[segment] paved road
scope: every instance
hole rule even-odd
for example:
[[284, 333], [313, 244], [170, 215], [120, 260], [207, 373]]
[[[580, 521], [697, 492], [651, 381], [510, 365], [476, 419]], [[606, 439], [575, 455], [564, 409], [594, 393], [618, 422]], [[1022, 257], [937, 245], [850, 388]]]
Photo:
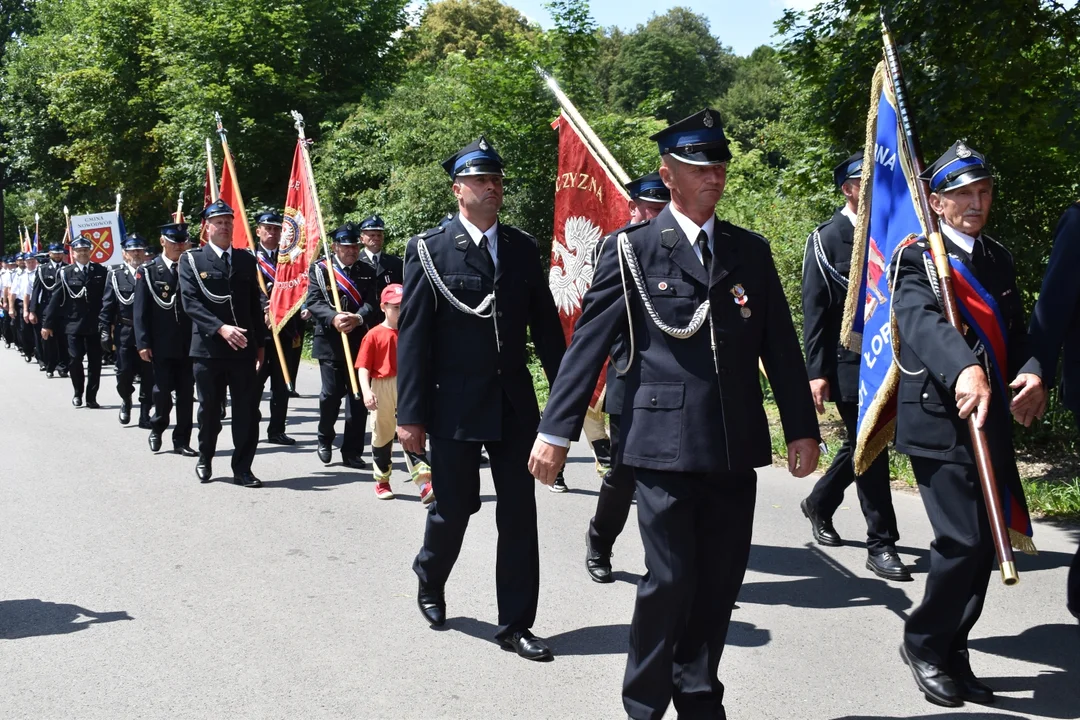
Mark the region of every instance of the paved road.
[[[261, 445], [254, 464], [266, 487], [255, 491], [220, 482], [201, 487], [193, 475], [193, 460], [148, 453], [144, 430], [118, 427], [112, 376], [103, 378], [102, 410], [72, 409], [68, 381], [51, 380], [0, 348], [0, 543], [0, 718], [479, 718], [594, 719], [623, 717], [619, 694], [636, 580], [644, 569], [637, 526], [630, 526], [614, 550], [618, 582], [603, 587], [588, 580], [583, 568], [583, 536], [599, 484], [583, 446], [575, 446], [567, 478], [572, 493], [558, 496], [538, 489], [543, 594], [535, 631], [549, 638], [558, 658], [550, 664], [531, 664], [494, 646], [494, 492], [485, 477], [483, 510], [475, 517], [447, 591], [449, 620], [444, 631], [429, 630], [415, 607], [416, 580], [409, 567], [421, 537], [424, 513], [403, 471], [395, 484], [399, 500], [376, 501], [369, 474], [319, 463], [314, 453], [318, 371], [302, 366], [288, 431], [301, 442], [292, 449]], [[975, 629], [973, 666], [1002, 696], [995, 709], [938, 710], [921, 699], [897, 654], [902, 618], [921, 596], [930, 531], [917, 495], [896, 494], [904, 557], [916, 567], [917, 581], [902, 586], [875, 579], [862, 566], [865, 550], [860, 542], [825, 551], [811, 545], [797, 504], [811, 485], [770, 468], [760, 474], [754, 550], [721, 670], [732, 720], [884, 720], [896, 718], [1067, 718], [1080, 716], [1080, 629], [1063, 608], [1066, 566], [1079, 534], [1040, 524], [1035, 535], [1043, 554], [1019, 560], [1023, 581], [1009, 590], [994, 580], [982, 622]], [[843, 536], [857, 539], [863, 526], [853, 494], [836, 522]]]

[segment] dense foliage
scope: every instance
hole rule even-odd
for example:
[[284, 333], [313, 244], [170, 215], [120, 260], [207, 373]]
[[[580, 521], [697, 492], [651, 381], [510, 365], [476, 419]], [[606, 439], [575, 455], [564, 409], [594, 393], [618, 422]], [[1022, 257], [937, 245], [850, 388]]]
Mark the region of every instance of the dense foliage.
[[[830, 166], [863, 143], [870, 77], [881, 53], [878, 2], [826, 0], [809, 12], [789, 11], [778, 25], [780, 43], [737, 57], [703, 16], [678, 6], [632, 29], [597, 28], [585, 0], [550, 0], [551, 29], [545, 31], [499, 0], [435, 0], [410, 17], [403, 0], [0, 0], [0, 189], [5, 189], [3, 240], [9, 251], [18, 242], [12, 228], [40, 211], [45, 237], [59, 238], [64, 203], [77, 212], [105, 209], [121, 191], [129, 226], [144, 231], [165, 220], [181, 189], [191, 208], [202, 201], [205, 138], [214, 134], [213, 111], [222, 112], [249, 207], [282, 204], [295, 135], [288, 112], [296, 108], [306, 116], [327, 224], [335, 224], [377, 212], [387, 218], [391, 248], [454, 208], [440, 160], [483, 132], [508, 162], [506, 219], [550, 243], [557, 140], [549, 125], [559, 109], [532, 68], [550, 70], [631, 176], [656, 168], [651, 132], [708, 104], [719, 108], [736, 147], [721, 214], [770, 238], [795, 314], [805, 236], [840, 200], [830, 183]], [[1080, 193], [1080, 82], [1080, 8], [1050, 0], [897, 0], [890, 4], [892, 29], [901, 45], [913, 109], [929, 160], [959, 137], [990, 156], [998, 181], [991, 233], [1013, 248], [1029, 307], [1040, 284], [1055, 219]]]

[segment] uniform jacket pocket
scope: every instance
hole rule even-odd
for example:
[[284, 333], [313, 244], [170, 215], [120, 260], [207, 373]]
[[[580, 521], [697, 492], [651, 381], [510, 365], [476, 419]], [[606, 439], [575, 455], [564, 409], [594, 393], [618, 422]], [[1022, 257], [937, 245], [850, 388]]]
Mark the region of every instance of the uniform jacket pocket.
[[646, 458], [656, 461], [674, 461], [678, 459], [681, 451], [682, 418], [685, 396], [685, 383], [642, 383], [633, 395], [632, 414], [624, 453], [629, 456]]

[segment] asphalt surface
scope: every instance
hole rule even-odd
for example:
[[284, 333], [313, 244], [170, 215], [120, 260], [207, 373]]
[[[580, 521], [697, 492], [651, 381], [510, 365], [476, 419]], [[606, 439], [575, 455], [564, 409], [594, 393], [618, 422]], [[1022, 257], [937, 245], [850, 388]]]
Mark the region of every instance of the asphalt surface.
[[[106, 371], [97, 411], [70, 407], [70, 382], [46, 377], [11, 351], [0, 351], [0, 718], [623, 718], [620, 690], [636, 581], [644, 569], [635, 517], [615, 547], [616, 583], [598, 586], [584, 573], [583, 537], [600, 485], [585, 446], [574, 446], [564, 496], [537, 489], [542, 575], [536, 634], [548, 638], [557, 656], [553, 663], [532, 664], [496, 647], [494, 490], [485, 471], [483, 510], [475, 516], [447, 591], [449, 621], [442, 632], [427, 628], [415, 605], [416, 579], [409, 566], [421, 540], [425, 513], [402, 467], [395, 477], [396, 501], [376, 500], [370, 474], [319, 462], [314, 452], [318, 372], [307, 364], [299, 372], [301, 399], [293, 401], [288, 432], [300, 441], [293, 449], [260, 444], [253, 469], [266, 486], [254, 491], [223, 481], [199, 485], [192, 460], [148, 451], [145, 430], [117, 425], [114, 377]], [[753, 553], [720, 670], [731, 720], [886, 720], [896, 718], [1080, 718], [1080, 627], [1064, 608], [1065, 573], [1080, 532], [1037, 524], [1038, 558], [1018, 557], [1022, 583], [1006, 589], [995, 576], [982, 619], [972, 634], [972, 666], [1000, 695], [996, 706], [946, 710], [926, 704], [898, 656], [903, 617], [921, 597], [931, 531], [917, 495], [895, 493], [902, 555], [916, 570], [913, 584], [886, 583], [865, 571], [864, 527], [853, 489], [835, 522], [848, 544], [832, 550], [813, 546], [798, 504], [812, 485], [775, 468], [760, 472]], [[228, 424], [219, 445], [218, 473], [227, 472]]]

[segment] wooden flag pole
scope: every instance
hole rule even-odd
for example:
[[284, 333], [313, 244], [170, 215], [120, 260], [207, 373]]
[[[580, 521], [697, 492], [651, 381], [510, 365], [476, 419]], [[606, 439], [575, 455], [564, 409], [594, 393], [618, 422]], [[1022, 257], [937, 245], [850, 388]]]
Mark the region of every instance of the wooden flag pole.
[[205, 147], [207, 170], [208, 176], [210, 180], [210, 185], [211, 201], [217, 201], [219, 197], [217, 181], [212, 156], [212, 148], [210, 138], [205, 138]]
[[[238, 206], [235, 210], [238, 214], [252, 255], [257, 257], [257, 251], [248, 221], [242, 195], [239, 188], [237, 176], [220, 114], [215, 112], [215, 118], [224, 156], [224, 162], [227, 167], [236, 187], [236, 195]], [[270, 327], [283, 378], [288, 391], [293, 393], [294, 387], [285, 358], [278, 329], [271, 322]], [[268, 298], [270, 294], [267, 289], [261, 270], [257, 267], [256, 275], [262, 294]]]
[[[331, 253], [320, 203], [314, 179], [304, 128], [303, 116], [298, 111], [291, 111], [301, 141], [302, 151], [307, 179], [310, 184], [316, 211], [316, 218], [329, 272], [331, 290], [336, 313], [343, 313], [337, 284], [337, 272], [334, 266], [334, 257]], [[353, 359], [348, 336], [345, 332], [340, 332], [346, 359], [346, 363], [350, 365], [345, 374], [349, 376], [354, 399], [359, 400], [363, 398], [359, 388], [357, 374], [351, 367]]]
[[179, 223], [183, 222], [183, 193], [182, 189], [179, 193], [176, 211], [174, 215], [174, 222]]

